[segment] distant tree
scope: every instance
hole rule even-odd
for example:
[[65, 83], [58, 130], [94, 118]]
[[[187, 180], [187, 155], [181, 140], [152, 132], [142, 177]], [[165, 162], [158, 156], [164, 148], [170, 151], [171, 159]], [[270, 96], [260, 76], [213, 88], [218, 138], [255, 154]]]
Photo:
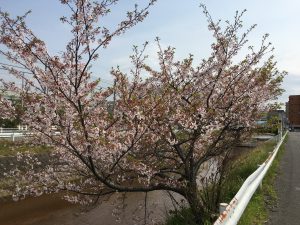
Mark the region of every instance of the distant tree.
[[[0, 118], [0, 127], [7, 128], [15, 128], [22, 123], [21, 120], [21, 116], [24, 110], [22, 104], [21, 100], [17, 98], [14, 96], [5, 96], [9, 98], [10, 99], [3, 99], [2, 101], [0, 97], [0, 103], [1, 105], [3, 107], [8, 106], [10, 106], [5, 108], [7, 109], [1, 110], [1, 111], [6, 114]], [[12, 106], [13, 110], [11, 111], [9, 110]], [[1, 104], [2, 103], [3, 101], [3, 104]]]
[[268, 116], [266, 122], [263, 124], [257, 125], [256, 131], [260, 133], [272, 133], [277, 135], [279, 130], [281, 121], [279, 119], [278, 115], [270, 115], [272, 116]]
[[[243, 34], [241, 17], [243, 13], [236, 13], [233, 23], [228, 22], [223, 30], [219, 22], [214, 22], [204, 6], [201, 6], [208, 21], [208, 27], [215, 39], [211, 56], [195, 65], [192, 54], [182, 61], [175, 61], [175, 49], [171, 47], [162, 49], [157, 38], [159, 70], [155, 70], [146, 64], [144, 53], [147, 43], [140, 51], [136, 46], [131, 59], [133, 66], [128, 75], [117, 68], [112, 69], [111, 73], [114, 78], [114, 86], [106, 89], [99, 89], [100, 80], [91, 81], [91, 63], [96, 60], [101, 49], [109, 47], [111, 40], [144, 19], [150, 6], [155, 2], [150, 1], [148, 6], [140, 10], [136, 7], [113, 31], [97, 24], [100, 18], [107, 15], [116, 0], [107, 0], [96, 3], [86, 0], [61, 0], [73, 12], [69, 18], [63, 17], [61, 21], [71, 26], [73, 37], [61, 55], [51, 56], [47, 51], [45, 43], [34, 35], [24, 22], [26, 15], [12, 20], [7, 13], [1, 12], [1, 24], [0, 43], [9, 49], [0, 51], [9, 60], [24, 67], [33, 74], [33, 78], [28, 78], [14, 68], [7, 68], [14, 77], [26, 80], [26, 88], [22, 90], [12, 85], [10, 86], [22, 96], [26, 109], [22, 119], [35, 134], [39, 142], [54, 146], [53, 163], [40, 172], [33, 169], [26, 171], [14, 171], [14, 175], [19, 175], [30, 183], [26, 186], [17, 186], [16, 196], [64, 190], [79, 194], [69, 196], [69, 200], [78, 201], [88, 200], [80, 196], [97, 197], [117, 192], [149, 192], [157, 190], [165, 190], [178, 193], [186, 199], [190, 206], [197, 224], [204, 224], [203, 218], [207, 215], [206, 201], [201, 194], [201, 188], [210, 176], [218, 177], [218, 168], [224, 163], [225, 155], [246, 130], [253, 127], [259, 114], [268, 107], [267, 102], [276, 98], [281, 92], [280, 85], [283, 74], [277, 71], [271, 57], [264, 62], [263, 58], [271, 49], [271, 45], [266, 42], [267, 35], [263, 37], [261, 45], [256, 49], [249, 47], [250, 52], [239, 61], [237, 55], [247, 43], [247, 36], [254, 26]], [[207, 173], [208, 163], [216, 168]], [[51, 125], [55, 125], [59, 132], [53, 133]], [[32, 165], [37, 164], [37, 160], [32, 160]]]

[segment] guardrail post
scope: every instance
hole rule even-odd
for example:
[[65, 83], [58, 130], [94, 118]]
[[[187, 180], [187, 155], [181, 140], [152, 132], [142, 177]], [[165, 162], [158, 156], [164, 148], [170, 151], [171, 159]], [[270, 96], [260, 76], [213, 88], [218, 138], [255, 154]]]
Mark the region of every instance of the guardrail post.
[[13, 133], [12, 136], [12, 140], [14, 143], [15, 139], [15, 133]]
[[[259, 184], [259, 189], [262, 190], [262, 180]], [[259, 167], [262, 165], [258, 164], [258, 168]], [[271, 153], [272, 153], [272, 152], [271, 151]]]
[[226, 203], [220, 203], [219, 206], [219, 213], [221, 214], [227, 209], [225, 208], [229, 205]]

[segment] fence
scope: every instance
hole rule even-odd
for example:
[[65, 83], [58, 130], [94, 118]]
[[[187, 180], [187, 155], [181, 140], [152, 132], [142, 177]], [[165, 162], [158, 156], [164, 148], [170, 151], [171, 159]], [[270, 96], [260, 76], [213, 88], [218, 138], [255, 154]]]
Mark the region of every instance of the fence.
[[272, 163], [275, 157], [287, 134], [287, 131], [278, 143], [274, 150], [270, 154], [267, 160], [255, 171], [247, 178], [238, 192], [228, 205], [223, 203], [222, 202], [220, 206], [220, 210], [221, 214], [217, 220], [213, 225], [236, 225], [238, 222], [249, 202], [251, 198], [256, 190], [262, 183], [264, 177]]
[[0, 127], [0, 138], [11, 138], [13, 142], [14, 141], [16, 140], [14, 139], [21, 137], [25, 136], [25, 135], [27, 132], [27, 126], [18, 126], [18, 128], [4, 128]]

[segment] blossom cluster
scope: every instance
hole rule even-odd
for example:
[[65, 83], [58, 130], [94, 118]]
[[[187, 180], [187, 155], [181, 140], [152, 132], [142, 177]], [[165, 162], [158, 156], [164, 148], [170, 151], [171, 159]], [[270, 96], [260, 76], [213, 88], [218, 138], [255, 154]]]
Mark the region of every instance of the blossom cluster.
[[[22, 66], [32, 73], [33, 77], [26, 77], [16, 69], [8, 68], [14, 77], [26, 80], [26, 88], [15, 88], [22, 98], [24, 103], [23, 123], [28, 124], [38, 143], [52, 146], [51, 163], [44, 168], [34, 169], [38, 161], [30, 160], [28, 170], [18, 172], [21, 177], [30, 179], [30, 187], [17, 189], [19, 195], [61, 190], [92, 196], [106, 195], [116, 192], [125, 192], [163, 190], [173, 191], [185, 196], [188, 200], [192, 184], [196, 184], [197, 177], [205, 164], [225, 153], [231, 144], [235, 143], [242, 132], [251, 128], [257, 118], [268, 106], [268, 102], [275, 99], [281, 91], [280, 86], [283, 74], [276, 70], [272, 58], [262, 61], [271, 48], [266, 35], [257, 51], [251, 48], [249, 53], [238, 63], [236, 59], [241, 50], [247, 43], [247, 35], [254, 27], [242, 34], [241, 14], [237, 14], [233, 22], [223, 30], [219, 22], [214, 22], [204, 7], [203, 8], [215, 41], [211, 46], [212, 54], [196, 66], [192, 55], [181, 61], [175, 61], [175, 48], [169, 47], [163, 50], [157, 38], [159, 70], [155, 70], [146, 64], [144, 53], [146, 46], [140, 51], [135, 47], [131, 58], [133, 66], [129, 75], [116, 68], [112, 69], [111, 74], [114, 79], [114, 85], [106, 89], [99, 89], [100, 80], [92, 81], [91, 76], [91, 64], [98, 56], [99, 48], [107, 48], [112, 38], [119, 35], [145, 18], [149, 8], [155, 1], [149, 1], [149, 5], [142, 9], [135, 8], [113, 31], [97, 25], [99, 19], [110, 12], [110, 7], [116, 0], [104, 1], [100, 3], [84, 0], [63, 0], [62, 3], [68, 6], [72, 12], [71, 18], [62, 17], [61, 21], [71, 26], [73, 38], [61, 55], [51, 56], [47, 51], [45, 43], [37, 38], [24, 22], [24, 16], [12, 20], [7, 13], [0, 12], [1, 22], [0, 43], [9, 50], [0, 52], [11, 61]], [[81, 200], [71, 195], [68, 199], [74, 202]]]

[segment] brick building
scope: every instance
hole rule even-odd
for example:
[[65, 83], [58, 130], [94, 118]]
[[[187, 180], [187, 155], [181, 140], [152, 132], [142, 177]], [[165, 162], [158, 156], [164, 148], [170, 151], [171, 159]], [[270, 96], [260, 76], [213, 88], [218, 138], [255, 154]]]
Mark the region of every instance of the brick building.
[[292, 128], [300, 128], [300, 95], [293, 95], [289, 96], [289, 101], [286, 105], [286, 111], [288, 116], [289, 126]]

